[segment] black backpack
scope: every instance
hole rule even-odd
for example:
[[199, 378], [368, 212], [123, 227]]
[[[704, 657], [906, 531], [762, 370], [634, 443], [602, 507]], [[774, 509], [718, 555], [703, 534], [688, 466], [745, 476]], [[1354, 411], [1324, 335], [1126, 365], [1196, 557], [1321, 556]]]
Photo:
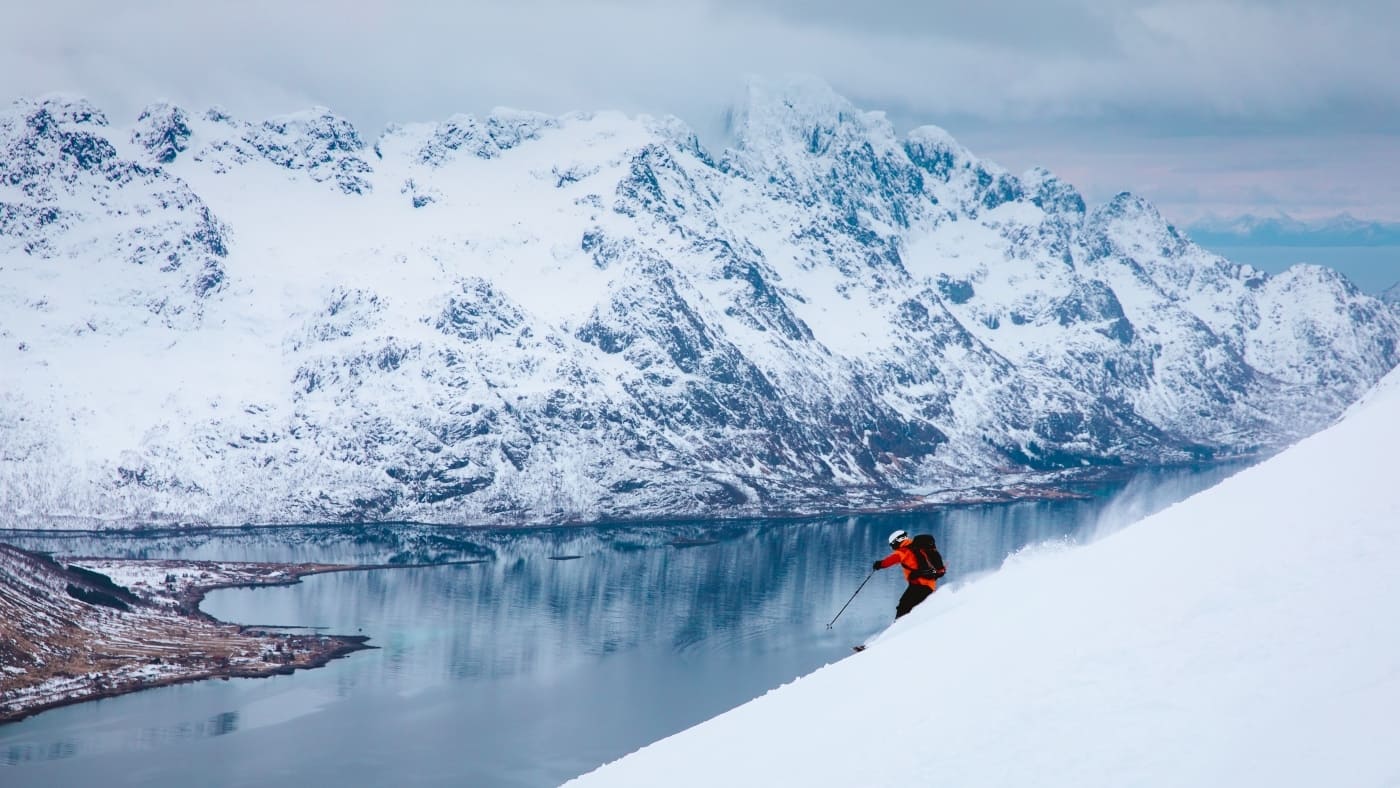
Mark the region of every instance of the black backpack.
[[920, 534], [913, 537], [910, 548], [919, 562], [919, 567], [910, 574], [911, 579], [919, 577], [936, 579], [945, 576], [946, 570], [941, 555], [936, 548], [935, 539], [929, 534]]

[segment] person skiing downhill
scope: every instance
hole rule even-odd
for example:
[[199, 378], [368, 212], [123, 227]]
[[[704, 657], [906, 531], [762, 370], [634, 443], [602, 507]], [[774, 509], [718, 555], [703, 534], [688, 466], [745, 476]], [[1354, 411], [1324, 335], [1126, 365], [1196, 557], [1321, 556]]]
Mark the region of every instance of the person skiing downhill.
[[903, 567], [908, 586], [898, 601], [896, 608], [896, 620], [908, 613], [936, 590], [937, 580], [945, 574], [946, 569], [932, 537], [924, 534], [912, 539], [905, 530], [897, 530], [889, 536], [889, 543], [893, 553], [873, 563], [873, 570], [879, 570], [899, 564]]

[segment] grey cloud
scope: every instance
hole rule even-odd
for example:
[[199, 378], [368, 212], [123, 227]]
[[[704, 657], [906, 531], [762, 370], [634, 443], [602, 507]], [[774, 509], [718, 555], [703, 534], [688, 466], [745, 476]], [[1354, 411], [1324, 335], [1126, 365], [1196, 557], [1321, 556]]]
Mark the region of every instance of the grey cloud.
[[1044, 52], [1074, 52], [1111, 45], [1115, 13], [1096, 11], [1091, 3], [1080, 0], [1048, 0], [997, 5], [979, 3], [913, 2], [906, 0], [868, 0], [859, 4], [838, 0], [770, 0], [756, 3], [743, 0], [719, 0], [717, 7], [768, 13], [791, 24], [987, 45], [1000, 49], [1014, 49]]
[[1025, 0], [987, 7], [983, 4], [881, 0], [857, 4], [828, 0], [675, 0], [671, 3], [530, 1], [453, 4], [307, 1], [289, 4], [105, 4], [68, 0], [24, 6], [0, 35], [0, 88], [13, 95], [46, 90], [56, 81], [129, 93], [118, 100], [134, 105], [136, 89], [166, 88], [200, 102], [231, 100], [212, 91], [241, 85], [250, 105], [266, 96], [322, 102], [373, 126], [404, 115], [431, 118], [506, 102], [549, 111], [607, 107], [675, 113], [697, 123], [718, 112], [743, 74], [805, 72], [823, 76], [840, 90], [878, 106], [892, 102], [927, 120], [961, 116], [986, 120], [1127, 117], [1167, 109], [1184, 119], [1271, 117], [1299, 122], [1341, 105], [1390, 123], [1400, 114], [1400, 57], [1388, 46], [1400, 9], [1364, 0], [1324, 9], [1312, 3]]
[[[711, 138], [746, 75], [805, 73], [823, 78], [861, 107], [888, 110], [896, 125], [942, 124], [980, 154], [1054, 166], [1059, 138], [1086, 151], [1073, 165], [1122, 179], [1121, 188], [1142, 188], [1154, 172], [1090, 168], [1088, 148], [1117, 138], [1146, 158], [1220, 140], [1304, 139], [1323, 149], [1339, 134], [1400, 131], [1400, 53], [1391, 40], [1400, 25], [1400, 6], [1388, 0], [1348, 0], [1326, 6], [1309, 0], [1118, 0], [1015, 0], [994, 4], [916, 0], [674, 0], [662, 3], [639, 0], [482, 0], [465, 3], [363, 0], [186, 4], [50, 0], [9, 10], [0, 37], [0, 96], [16, 97], [63, 89], [89, 95], [118, 122], [130, 121], [151, 100], [168, 99], [197, 110], [216, 103], [253, 119], [321, 103], [348, 117], [372, 138], [387, 121], [432, 120], [506, 105], [555, 113], [585, 108], [676, 114]], [[1374, 173], [1369, 178], [1377, 205], [1400, 203]], [[1337, 162], [1349, 155], [1340, 147], [1329, 152]]]

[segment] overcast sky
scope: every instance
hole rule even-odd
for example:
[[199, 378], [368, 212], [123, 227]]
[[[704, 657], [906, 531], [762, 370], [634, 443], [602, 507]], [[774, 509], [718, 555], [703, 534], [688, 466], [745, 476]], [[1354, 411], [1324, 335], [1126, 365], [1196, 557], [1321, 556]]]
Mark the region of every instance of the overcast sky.
[[1303, 218], [1347, 211], [1361, 218], [1400, 221], [1400, 8], [1394, 0], [1184, 2], [1179, 0], [1014, 0], [1003, 2], [920, 0], [521, 0], [448, 3], [323, 0], [155, 3], [42, 0], [5, 11], [0, 37], [0, 93], [6, 100], [60, 90], [87, 95], [123, 125], [154, 99], [168, 99], [197, 111], [219, 103], [241, 117], [257, 119], [319, 103], [347, 116], [372, 140], [388, 121], [435, 120], [503, 105], [551, 112], [596, 109], [675, 114], [709, 137], [748, 75], [815, 74], [863, 108], [885, 110], [901, 131], [926, 122], [945, 127], [974, 152], [1016, 172], [1045, 165], [1098, 201], [1127, 189], [1152, 199], [1173, 222], [1186, 223], [1205, 213], [1286, 212]]

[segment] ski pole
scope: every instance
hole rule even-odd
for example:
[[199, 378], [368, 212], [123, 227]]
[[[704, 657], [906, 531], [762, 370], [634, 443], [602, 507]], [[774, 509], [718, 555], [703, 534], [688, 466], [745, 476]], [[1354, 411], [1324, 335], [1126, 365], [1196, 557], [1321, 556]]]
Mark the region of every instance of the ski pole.
[[852, 596], [827, 626], [826, 629], [831, 629], [835, 622], [844, 611], [848, 607], [850, 603], [873, 575], [875, 570], [873, 568], [870, 573], [860, 585], [852, 595]]

